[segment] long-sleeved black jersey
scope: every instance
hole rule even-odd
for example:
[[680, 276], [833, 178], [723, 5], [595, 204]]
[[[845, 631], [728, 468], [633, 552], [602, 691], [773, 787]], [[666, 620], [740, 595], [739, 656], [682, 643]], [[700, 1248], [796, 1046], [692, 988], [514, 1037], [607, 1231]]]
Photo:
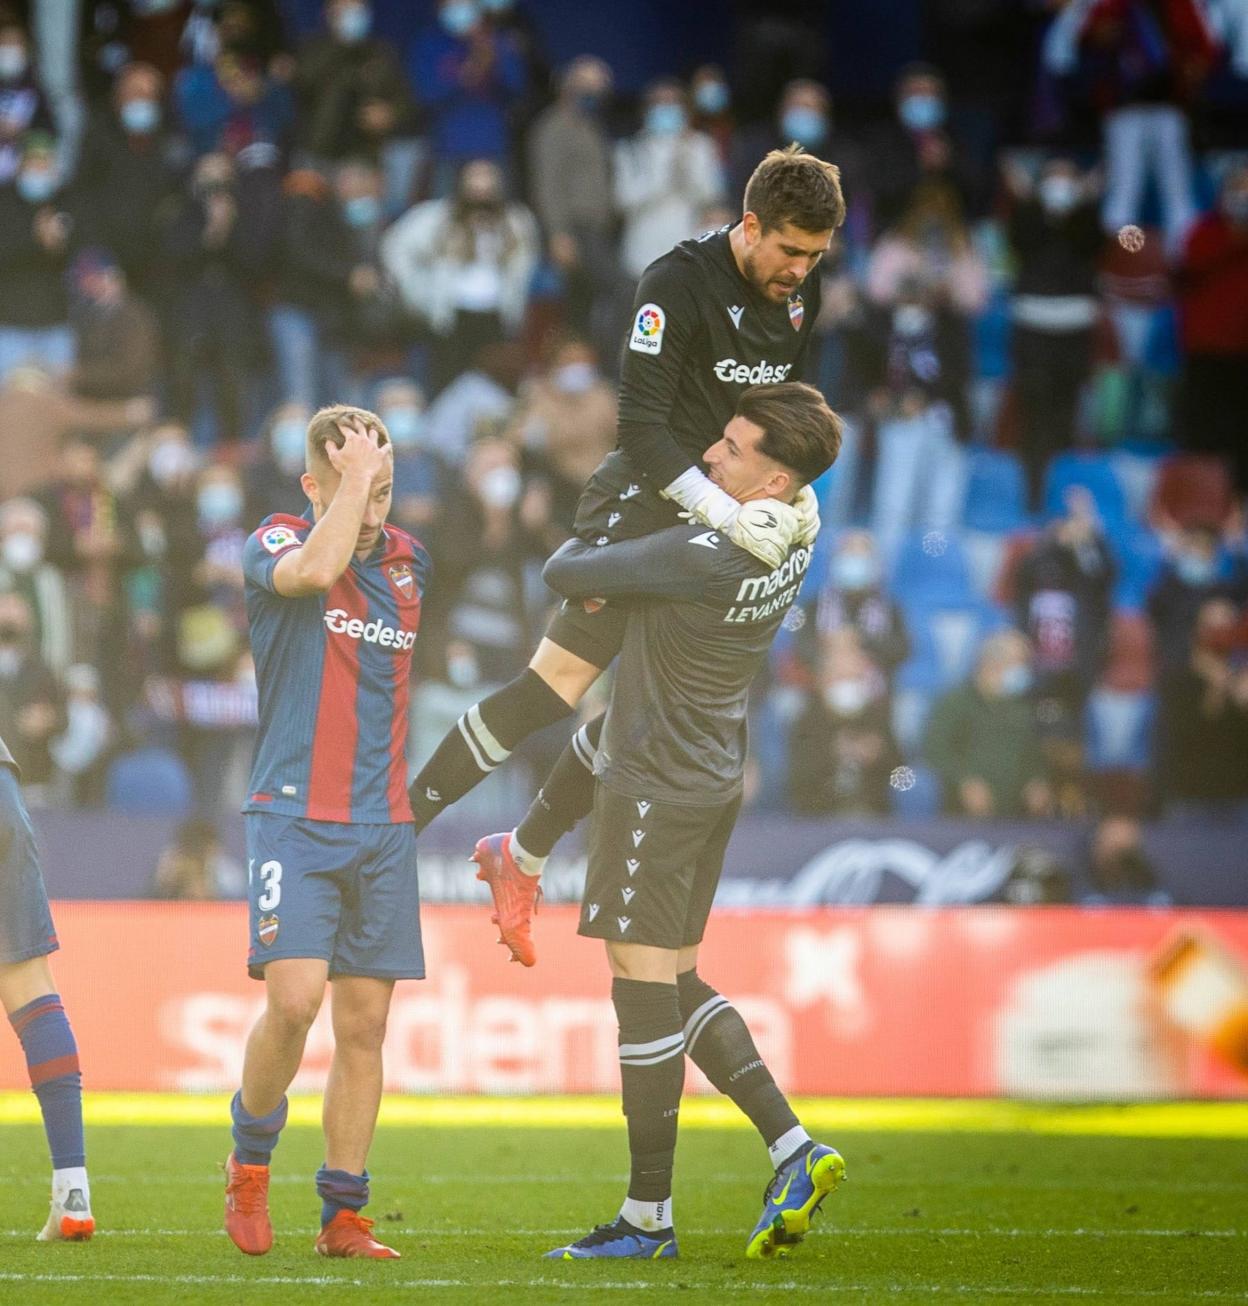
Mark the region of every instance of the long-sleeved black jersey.
[[785, 302], [774, 303], [756, 291], [736, 267], [727, 227], [683, 242], [648, 266], [639, 283], [622, 361], [619, 412], [619, 447], [639, 473], [661, 489], [697, 463], [704, 452], [719, 439], [742, 391], [750, 385], [796, 379], [821, 305], [818, 273], [810, 275]]
[[748, 690], [811, 562], [812, 548], [799, 546], [774, 571], [705, 526], [693, 524], [667, 528], [644, 537], [599, 546], [576, 539], [568, 541], [545, 565], [546, 583], [571, 600], [593, 597], [629, 601], [626, 631], [595, 770], [603, 784], [620, 793], [690, 806], [718, 804], [733, 798], [741, 789], [747, 742], [746, 719]]

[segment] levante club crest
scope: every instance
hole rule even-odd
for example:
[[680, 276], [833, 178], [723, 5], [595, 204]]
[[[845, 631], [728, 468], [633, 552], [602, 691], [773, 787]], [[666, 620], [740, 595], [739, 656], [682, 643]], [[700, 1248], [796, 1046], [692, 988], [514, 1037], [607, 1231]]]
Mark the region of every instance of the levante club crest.
[[279, 918], [275, 914], [262, 917], [258, 923], [258, 936], [261, 943], [266, 947], [271, 947], [275, 941], [278, 934], [279, 924]]
[[414, 575], [412, 567], [406, 563], [398, 563], [391, 566], [388, 573], [393, 585], [406, 597], [410, 597], [412, 593], [414, 584]]
[[804, 317], [804, 302], [800, 294], [794, 294], [788, 300], [788, 312], [791, 323], [795, 331], [800, 330]]

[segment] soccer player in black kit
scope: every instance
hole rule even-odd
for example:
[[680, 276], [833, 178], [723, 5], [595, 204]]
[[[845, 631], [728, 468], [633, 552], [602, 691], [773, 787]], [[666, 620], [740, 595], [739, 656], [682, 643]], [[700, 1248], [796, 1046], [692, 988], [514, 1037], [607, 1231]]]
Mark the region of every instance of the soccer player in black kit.
[[[698, 954], [741, 798], [746, 750], [747, 694], [811, 562], [812, 548], [798, 543], [774, 569], [702, 525], [677, 525], [642, 538], [601, 546], [572, 539], [550, 559], [543, 574], [553, 589], [570, 599], [628, 600], [626, 630], [596, 762], [596, 785], [579, 934], [605, 941], [619, 1030], [619, 1060], [631, 1159], [628, 1193], [617, 1219], [548, 1254], [554, 1259], [663, 1259], [678, 1254], [672, 1210], [672, 1172], [686, 1055], [747, 1115], [760, 1134], [776, 1171], [745, 1249], [749, 1257], [785, 1256], [808, 1231], [812, 1214], [845, 1175], [839, 1152], [810, 1138], [766, 1067], [739, 1012], [697, 973]], [[703, 457], [716, 483], [744, 502], [791, 498], [832, 463], [839, 449], [841, 424], [817, 390], [797, 382], [748, 388], [720, 439]]]
[[[579, 540], [597, 546], [643, 536], [677, 523], [681, 513], [719, 532], [773, 568], [794, 544], [813, 542], [819, 519], [808, 485], [789, 503], [767, 500], [741, 504], [706, 476], [699, 465], [704, 452], [718, 441], [745, 388], [788, 381], [799, 374], [820, 308], [818, 277], [810, 277], [846, 213], [837, 167], [792, 147], [767, 154], [747, 184], [742, 220], [695, 240], [684, 241], [650, 265], [640, 280], [623, 356], [617, 450], [594, 472], [579, 504], [573, 531]], [[527, 735], [565, 718], [621, 648], [626, 618], [625, 605], [565, 601], [524, 674], [465, 712], [415, 779], [409, 792], [417, 831], [501, 764]], [[556, 840], [589, 811], [593, 801], [593, 758], [601, 722], [578, 729], [521, 825], [514, 832], [485, 837], [475, 847], [480, 877], [490, 885], [502, 939], [525, 966], [536, 962], [530, 927], [542, 867]]]

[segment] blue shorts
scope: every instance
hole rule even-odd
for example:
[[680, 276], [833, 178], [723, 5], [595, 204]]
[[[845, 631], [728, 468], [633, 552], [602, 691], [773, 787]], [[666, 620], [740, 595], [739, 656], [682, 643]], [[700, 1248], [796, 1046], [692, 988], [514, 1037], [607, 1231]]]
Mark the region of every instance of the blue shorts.
[[59, 947], [55, 933], [37, 852], [34, 833], [16, 774], [10, 766], [0, 764], [0, 964], [13, 964], [51, 953]]
[[351, 824], [317, 821], [268, 813], [246, 813], [245, 822], [249, 877], [249, 975], [260, 979], [268, 961], [292, 958], [319, 958], [328, 962], [330, 976], [361, 976], [388, 979], [425, 978], [420, 926], [415, 827], [411, 824]]

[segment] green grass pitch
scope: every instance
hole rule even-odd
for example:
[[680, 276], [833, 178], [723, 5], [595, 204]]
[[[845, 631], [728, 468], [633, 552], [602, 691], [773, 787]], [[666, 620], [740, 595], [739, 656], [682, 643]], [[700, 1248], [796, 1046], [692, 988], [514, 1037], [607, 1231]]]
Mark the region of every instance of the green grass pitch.
[[[1100, 1114], [969, 1104], [955, 1117], [934, 1108], [928, 1129], [921, 1106], [893, 1118], [862, 1105], [818, 1104], [819, 1136], [846, 1154], [849, 1182], [826, 1202], [812, 1235], [785, 1261], [747, 1262], [742, 1253], [770, 1168], [754, 1134], [705, 1118], [681, 1132], [674, 1195], [681, 1259], [664, 1263], [542, 1261], [541, 1253], [613, 1217], [624, 1190], [627, 1151], [617, 1104], [603, 1103], [594, 1124], [552, 1125], [542, 1103], [513, 1102], [498, 1110], [413, 1123], [385, 1105], [371, 1160], [376, 1232], [403, 1252], [399, 1262], [326, 1261], [311, 1250], [319, 1209], [310, 1178], [323, 1155], [310, 1104], [294, 1116], [275, 1157], [271, 1203], [277, 1239], [269, 1256], [249, 1259], [236, 1252], [221, 1230], [222, 1161], [229, 1146], [223, 1100], [186, 1099], [188, 1123], [180, 1124], [176, 1098], [145, 1123], [88, 1123], [94, 1206], [101, 1230], [90, 1245], [40, 1245], [32, 1240], [46, 1213], [46, 1159], [41, 1129], [14, 1097], [0, 1116], [0, 1298], [6, 1306], [276, 1302], [336, 1306], [340, 1303], [617, 1302], [630, 1292], [674, 1294], [688, 1303], [827, 1300], [842, 1303], [1020, 1302], [1171, 1303], [1248, 1301], [1248, 1132], [1239, 1113], [1231, 1129], [1185, 1128], [1164, 1114]], [[1215, 1108], [1186, 1106], [1184, 1119], [1200, 1122]], [[201, 1123], [219, 1109], [221, 1125]]]

